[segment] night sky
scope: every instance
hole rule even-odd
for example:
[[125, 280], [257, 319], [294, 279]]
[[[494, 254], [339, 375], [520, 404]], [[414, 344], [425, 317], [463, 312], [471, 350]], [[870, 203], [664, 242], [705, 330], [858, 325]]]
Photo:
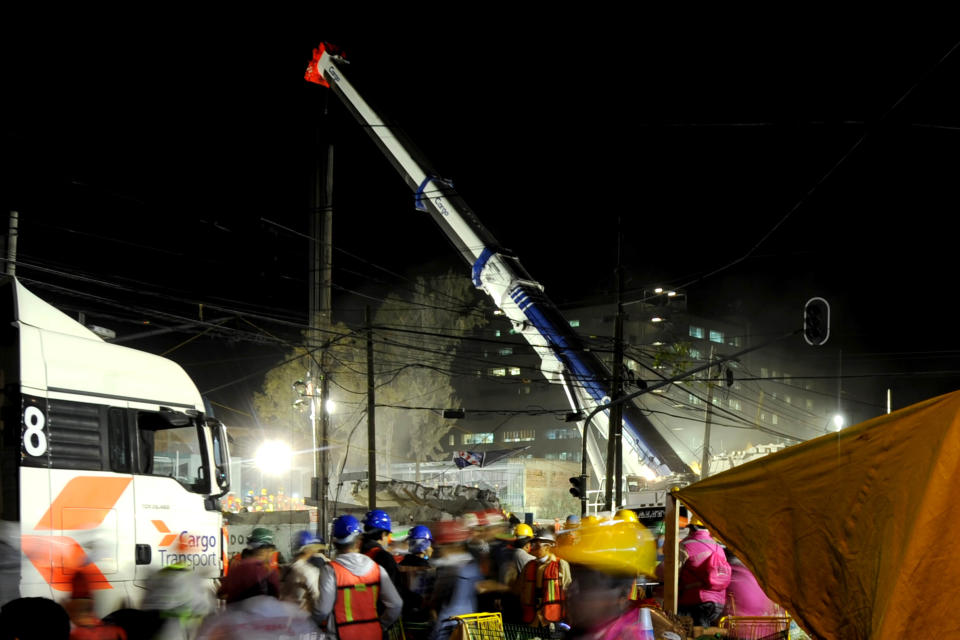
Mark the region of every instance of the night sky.
[[[504, 246], [511, 248], [557, 302], [572, 303], [613, 288], [617, 219], [622, 225], [628, 290], [661, 285], [686, 288], [692, 309], [712, 313], [738, 309], [773, 333], [798, 327], [803, 301], [819, 294], [833, 303], [835, 323], [830, 349], [842, 349], [852, 372], [958, 371], [953, 307], [960, 158], [960, 54], [951, 19], [935, 15], [837, 16], [667, 15], [468, 16], [359, 16], [333, 20], [321, 7], [289, 15], [89, 15], [9, 19], [3, 27], [3, 213], [14, 207], [21, 213], [20, 276], [107, 299], [96, 300], [36, 285], [35, 290], [70, 309], [103, 314], [121, 332], [135, 331], [149, 308], [196, 316], [196, 302], [304, 320], [309, 179], [319, 140], [332, 140], [336, 149], [334, 260], [339, 314], [356, 324], [362, 303], [348, 295], [384, 276], [373, 264], [406, 274], [445, 263], [467, 270], [430, 218], [413, 210], [411, 194], [366, 136], [327, 91], [301, 80], [313, 46], [324, 39], [342, 46], [352, 63], [344, 73], [385, 118], [397, 123], [456, 188]], [[957, 387], [955, 374], [890, 379], [911, 401]], [[200, 373], [211, 387], [223, 373]]]

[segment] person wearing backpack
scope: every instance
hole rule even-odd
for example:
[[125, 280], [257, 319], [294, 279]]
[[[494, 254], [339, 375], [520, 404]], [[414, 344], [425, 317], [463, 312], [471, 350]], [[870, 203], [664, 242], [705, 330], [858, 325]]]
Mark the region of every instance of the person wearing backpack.
[[707, 627], [716, 625], [722, 614], [726, 599], [726, 591], [731, 579], [731, 569], [722, 546], [712, 538], [708, 530], [695, 524], [689, 524], [689, 535], [680, 542], [681, 557], [684, 559], [679, 572], [678, 587], [678, 614], [692, 617], [695, 626]]

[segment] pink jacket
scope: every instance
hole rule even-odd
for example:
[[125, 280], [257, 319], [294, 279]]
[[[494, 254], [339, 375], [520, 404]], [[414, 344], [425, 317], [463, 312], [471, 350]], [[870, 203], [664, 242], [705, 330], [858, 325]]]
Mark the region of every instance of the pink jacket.
[[680, 570], [678, 605], [693, 605], [705, 602], [724, 604], [726, 599], [726, 590], [731, 578], [731, 568], [726, 559], [723, 548], [711, 538], [708, 529], [699, 529], [692, 532], [680, 542], [681, 549], [687, 554], [687, 558]]

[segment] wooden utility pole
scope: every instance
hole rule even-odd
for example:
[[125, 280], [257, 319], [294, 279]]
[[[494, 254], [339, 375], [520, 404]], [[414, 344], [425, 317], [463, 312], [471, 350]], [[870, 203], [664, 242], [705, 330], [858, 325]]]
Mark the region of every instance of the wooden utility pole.
[[[711, 429], [713, 398], [714, 385], [711, 379], [713, 370], [712, 367], [707, 370], [707, 380], [708, 390], [705, 420], [705, 427], [703, 449], [701, 468], [701, 479], [709, 476], [709, 464]], [[712, 363], [714, 358], [714, 348], [712, 345], [709, 356], [709, 362]]]
[[[332, 322], [332, 217], [333, 165], [334, 149], [332, 144], [326, 144], [325, 154], [318, 133], [317, 163], [311, 197], [309, 287], [309, 323], [312, 330], [308, 343], [311, 348], [320, 342], [321, 337], [320, 328]], [[325, 540], [328, 535], [328, 459], [329, 417], [327, 413], [328, 387], [328, 377], [325, 368], [325, 349], [319, 354], [320, 366], [311, 365], [310, 377], [313, 381], [312, 402], [313, 410], [314, 476], [313, 486], [318, 508], [317, 532]], [[320, 387], [319, 403], [317, 397], [318, 382]], [[329, 112], [325, 104], [324, 117]]]
[[8, 233], [6, 239], [6, 262], [4, 271], [7, 275], [16, 276], [17, 245], [18, 237], [18, 211], [12, 210], [9, 213]]
[[[619, 507], [622, 501], [622, 418], [623, 404], [619, 403], [611, 407], [609, 415], [605, 495], [605, 510], [614, 510]], [[623, 395], [623, 310], [622, 297], [623, 271], [621, 261], [621, 236], [618, 217], [617, 250], [617, 266], [616, 270], [617, 286], [617, 310], [615, 324], [615, 332], [614, 359], [612, 367], [612, 400], [618, 400]]]
[[371, 510], [376, 508], [376, 441], [375, 418], [375, 386], [373, 350], [373, 335], [371, 323], [371, 311], [369, 305], [365, 311], [367, 330], [367, 384], [368, 450], [368, 503]]

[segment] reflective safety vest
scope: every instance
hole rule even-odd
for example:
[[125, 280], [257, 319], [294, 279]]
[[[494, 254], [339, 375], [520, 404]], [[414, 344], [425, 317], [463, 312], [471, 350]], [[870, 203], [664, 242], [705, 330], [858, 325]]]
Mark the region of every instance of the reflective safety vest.
[[334, 616], [340, 640], [382, 640], [383, 634], [377, 611], [377, 605], [380, 587], [380, 566], [375, 563], [369, 572], [362, 576], [356, 576], [333, 559], [330, 563], [335, 573], [337, 589], [337, 596], [334, 608]]
[[[522, 619], [524, 623], [531, 624], [536, 620], [538, 611], [545, 622], [561, 622], [565, 617], [565, 595], [562, 585], [560, 573], [560, 562], [556, 560], [547, 562], [540, 573], [541, 562], [532, 559], [524, 566], [523, 581], [521, 593]], [[540, 578], [540, 584], [538, 588], [538, 573]]]

